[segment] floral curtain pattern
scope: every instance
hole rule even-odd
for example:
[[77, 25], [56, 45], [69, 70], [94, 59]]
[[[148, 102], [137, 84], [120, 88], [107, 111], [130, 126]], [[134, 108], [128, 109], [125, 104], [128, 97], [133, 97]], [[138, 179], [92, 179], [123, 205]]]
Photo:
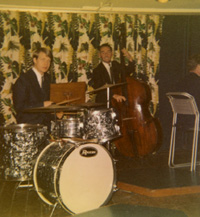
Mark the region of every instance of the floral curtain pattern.
[[136, 71], [133, 77], [145, 80], [150, 85], [152, 92], [151, 113], [155, 114], [158, 109], [159, 103], [158, 75], [160, 48], [160, 40], [162, 32], [162, 24], [164, 17], [159, 15], [135, 15], [113, 14], [105, 14], [91, 13], [87, 14], [69, 13], [34, 12], [4, 11], [0, 11], [0, 107], [0, 125], [15, 123], [15, 113], [12, 101], [12, 87], [21, 72], [26, 72], [32, 65], [32, 51], [38, 47], [44, 46], [51, 49], [54, 57], [52, 66], [49, 71], [51, 77], [52, 83], [59, 83], [85, 81], [89, 90], [91, 90], [91, 80], [92, 70], [100, 61], [97, 48], [101, 43], [109, 43], [114, 49], [114, 59], [120, 62], [120, 38], [123, 32], [126, 37], [125, 46], [133, 57], [136, 63]]

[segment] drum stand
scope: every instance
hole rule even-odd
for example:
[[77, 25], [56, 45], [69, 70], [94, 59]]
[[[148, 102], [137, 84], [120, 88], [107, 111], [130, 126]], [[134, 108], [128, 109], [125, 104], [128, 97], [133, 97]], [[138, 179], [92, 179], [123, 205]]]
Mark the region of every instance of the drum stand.
[[49, 217], [52, 217], [55, 210], [58, 204], [57, 201], [53, 206], [51, 213]]
[[60, 131], [61, 130], [57, 129], [58, 125], [56, 113], [56, 110], [54, 110], [54, 115], [55, 125], [57, 133], [56, 137], [58, 137], [54, 139], [59, 139], [60, 137]]
[[109, 110], [110, 106], [110, 87], [105, 88], [107, 89], [107, 107]]
[[[108, 87], [106, 88], [107, 92], [107, 109], [111, 108], [110, 107], [110, 87]], [[111, 153], [111, 145], [110, 141], [107, 141], [106, 143], [106, 147], [109, 152]]]
[[[28, 182], [24, 181], [20, 181], [17, 187], [17, 189], [22, 188], [29, 188], [33, 187], [33, 184], [30, 183], [30, 180], [26, 181]], [[26, 183], [25, 184], [25, 182], [26, 182]]]

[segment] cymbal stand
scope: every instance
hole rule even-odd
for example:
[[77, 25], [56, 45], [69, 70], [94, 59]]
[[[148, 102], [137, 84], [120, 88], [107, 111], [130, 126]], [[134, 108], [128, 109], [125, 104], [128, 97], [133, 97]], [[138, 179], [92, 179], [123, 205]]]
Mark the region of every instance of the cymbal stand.
[[[110, 107], [110, 87], [105, 88], [107, 89], [107, 109], [111, 108]], [[107, 141], [106, 143], [106, 147], [109, 152], [111, 152], [111, 145], [110, 141]]]
[[56, 137], [58, 137], [55, 139], [60, 139], [60, 129], [59, 129], [57, 120], [56, 109], [54, 111], [54, 115], [55, 125], [57, 133]]
[[109, 110], [110, 106], [110, 87], [107, 87], [107, 107]]

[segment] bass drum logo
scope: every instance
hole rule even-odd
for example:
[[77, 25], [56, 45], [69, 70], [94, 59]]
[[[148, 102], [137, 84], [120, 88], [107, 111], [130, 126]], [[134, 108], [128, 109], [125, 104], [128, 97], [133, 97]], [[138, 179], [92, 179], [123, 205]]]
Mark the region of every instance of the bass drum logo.
[[98, 152], [97, 149], [96, 149], [92, 147], [84, 147], [86, 148], [82, 148], [80, 151], [80, 155], [83, 157], [92, 157], [96, 156]]

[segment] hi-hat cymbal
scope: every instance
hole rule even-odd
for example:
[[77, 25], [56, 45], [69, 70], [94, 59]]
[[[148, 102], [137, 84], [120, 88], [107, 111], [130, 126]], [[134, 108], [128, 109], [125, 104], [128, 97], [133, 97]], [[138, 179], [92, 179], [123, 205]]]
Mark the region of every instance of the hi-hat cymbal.
[[87, 92], [87, 94], [89, 94], [104, 90], [108, 88], [111, 88], [124, 85], [128, 83], [124, 82], [123, 83], [113, 84], [106, 84], [101, 87], [91, 91]]
[[37, 107], [23, 110], [25, 111], [23, 112], [36, 112], [49, 113], [47, 112], [51, 113], [54, 112], [69, 111], [77, 111], [81, 110], [81, 108], [77, 106], [73, 105], [75, 106], [65, 105], [66, 106], [54, 105], [55, 104], [45, 107]]

